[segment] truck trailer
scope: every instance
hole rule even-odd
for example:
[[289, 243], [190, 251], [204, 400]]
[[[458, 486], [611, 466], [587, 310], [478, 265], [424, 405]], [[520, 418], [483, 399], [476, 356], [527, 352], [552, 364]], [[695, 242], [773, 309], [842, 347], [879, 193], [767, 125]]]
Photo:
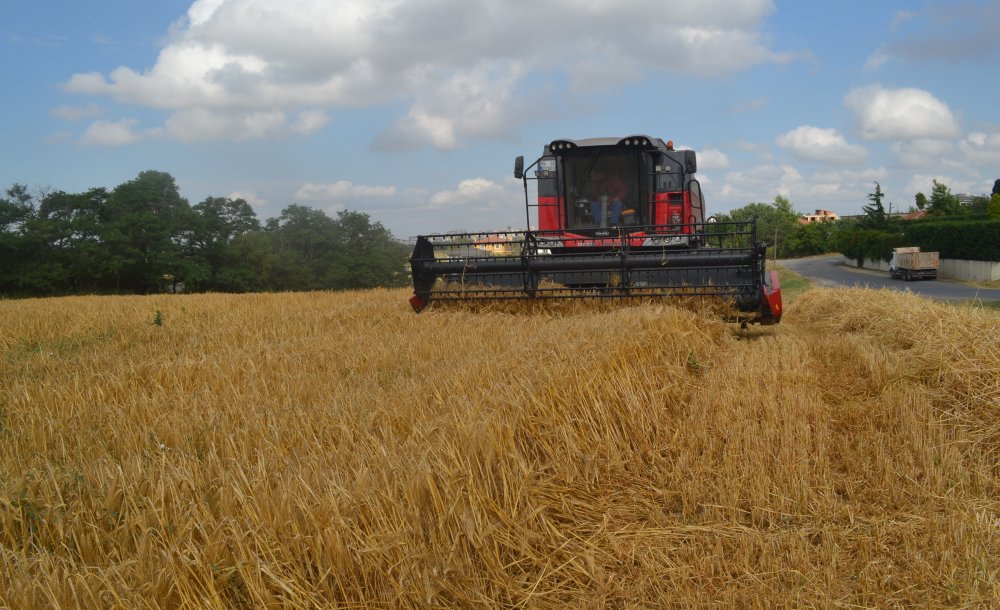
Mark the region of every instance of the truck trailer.
[[893, 249], [892, 257], [890, 263], [890, 276], [894, 279], [901, 279], [908, 281], [922, 279], [936, 279], [938, 274], [939, 252], [921, 252], [919, 247], [901, 247]]

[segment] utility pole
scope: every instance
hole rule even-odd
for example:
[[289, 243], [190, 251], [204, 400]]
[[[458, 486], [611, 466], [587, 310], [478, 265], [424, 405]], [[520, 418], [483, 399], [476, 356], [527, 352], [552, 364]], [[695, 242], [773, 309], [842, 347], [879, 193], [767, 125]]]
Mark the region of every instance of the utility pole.
[[775, 227], [774, 250], [774, 257], [773, 259], [776, 265], [778, 246], [778, 229], [777, 222]]
[[[779, 218], [780, 214], [776, 214], [774, 218], [775, 226], [775, 234], [773, 246], [774, 246], [774, 251], [773, 260], [776, 264], [777, 259], [778, 243], [778, 234]], [[780, 212], [780, 207], [776, 202], [772, 202], [771, 206], [772, 205]]]

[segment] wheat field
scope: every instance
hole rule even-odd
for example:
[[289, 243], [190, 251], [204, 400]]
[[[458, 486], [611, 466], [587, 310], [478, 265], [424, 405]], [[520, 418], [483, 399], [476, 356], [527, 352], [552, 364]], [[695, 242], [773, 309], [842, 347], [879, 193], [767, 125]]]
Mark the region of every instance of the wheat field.
[[1000, 320], [998, 312], [939, 304], [896, 292], [812, 289], [787, 308], [781, 326], [743, 330], [694, 306], [588, 303], [432, 308], [418, 316], [409, 311], [403, 289], [342, 293], [63, 298], [0, 302], [0, 608], [323, 608], [996, 607], [1000, 602]]

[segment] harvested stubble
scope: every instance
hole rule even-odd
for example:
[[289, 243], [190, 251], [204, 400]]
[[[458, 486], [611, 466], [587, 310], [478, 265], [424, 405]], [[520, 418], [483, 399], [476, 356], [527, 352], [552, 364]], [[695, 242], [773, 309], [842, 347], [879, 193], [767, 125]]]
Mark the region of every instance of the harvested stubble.
[[889, 292], [812, 290], [789, 308], [781, 326], [749, 330], [659, 303], [616, 308], [604, 303], [432, 309], [418, 316], [407, 310], [404, 291], [262, 295], [87, 298], [0, 302], [0, 607], [230, 608], [235, 607], [397, 607], [988, 606], [1000, 600], [1000, 458], [1000, 317], [994, 312], [955, 308]]

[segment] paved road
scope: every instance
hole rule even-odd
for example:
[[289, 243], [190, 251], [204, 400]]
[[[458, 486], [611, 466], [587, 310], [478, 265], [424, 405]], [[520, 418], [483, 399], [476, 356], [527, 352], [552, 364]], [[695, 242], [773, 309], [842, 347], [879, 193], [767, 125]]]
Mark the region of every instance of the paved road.
[[1000, 290], [979, 288], [948, 280], [928, 280], [907, 282], [890, 278], [888, 272], [858, 269], [852, 266], [844, 265], [844, 258], [841, 254], [801, 259], [779, 260], [779, 264], [804, 276], [823, 286], [850, 286], [874, 288], [886, 288], [898, 290], [908, 290], [927, 297], [942, 300], [966, 300], [976, 298], [986, 301], [1000, 301]]

